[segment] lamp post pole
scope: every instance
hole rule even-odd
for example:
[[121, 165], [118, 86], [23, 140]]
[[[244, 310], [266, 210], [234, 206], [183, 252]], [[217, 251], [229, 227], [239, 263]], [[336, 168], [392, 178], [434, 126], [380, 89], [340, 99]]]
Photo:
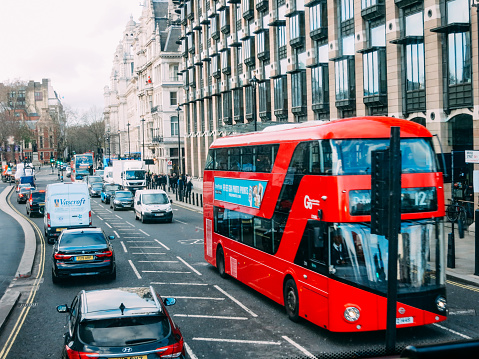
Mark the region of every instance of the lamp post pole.
[[118, 142], [119, 146], [118, 155], [118, 159], [121, 159], [121, 133], [119, 129], [118, 130], [118, 140], [119, 138]]
[[141, 119], [142, 125], [142, 155], [142, 160], [145, 161], [145, 155], [144, 138], [144, 133], [145, 119], [143, 118]]
[[182, 164], [181, 153], [180, 134], [180, 113], [181, 109], [179, 105], [177, 108], [178, 132], [178, 159], [179, 163], [178, 166], [179, 172], [179, 176], [183, 175], [182, 174]]
[[129, 130], [130, 124], [128, 121], [127, 125], [128, 131], [128, 159], [129, 159], [131, 155], [130, 146], [130, 132]]
[[108, 140], [109, 144], [108, 151], [108, 165], [110, 165], [111, 161], [111, 135], [109, 130], [108, 133]]
[[252, 76], [254, 77], [250, 80], [250, 82], [252, 85], [253, 103], [252, 110], [253, 114], [254, 128], [255, 133], [257, 130], [257, 123], [256, 104], [256, 87], [258, 83], [258, 78], [257, 80], [256, 76]]

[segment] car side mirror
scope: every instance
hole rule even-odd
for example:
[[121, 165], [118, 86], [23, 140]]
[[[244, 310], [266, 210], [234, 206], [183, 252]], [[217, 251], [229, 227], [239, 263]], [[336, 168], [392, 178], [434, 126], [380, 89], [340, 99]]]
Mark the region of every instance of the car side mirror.
[[66, 313], [70, 312], [70, 308], [66, 304], [64, 305], [59, 305], [56, 307], [57, 311], [57, 312], [62, 313]]
[[115, 238], [116, 237], [112, 235], [108, 237], [110, 241], [111, 240], [114, 240]]
[[137, 205], [140, 205], [141, 203], [141, 201], [137, 201]]
[[170, 199], [170, 203], [173, 203], [173, 201], [174, 200]]
[[171, 297], [167, 297], [169, 298], [165, 298], [164, 301], [165, 306], [170, 306], [175, 304], [176, 303], [176, 299]]

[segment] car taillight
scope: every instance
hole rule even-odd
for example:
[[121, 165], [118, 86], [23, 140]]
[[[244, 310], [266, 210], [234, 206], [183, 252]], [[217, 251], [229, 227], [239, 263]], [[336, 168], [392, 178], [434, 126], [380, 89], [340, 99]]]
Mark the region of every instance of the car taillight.
[[90, 210], [89, 213], [89, 225], [92, 225], [92, 215]]
[[105, 251], [101, 253], [96, 254], [97, 259], [98, 258], [111, 257], [113, 256], [113, 252], [109, 250]]
[[71, 256], [73, 255], [68, 255], [57, 253], [55, 253], [54, 256], [55, 259], [60, 260], [68, 260], [73, 257]]
[[30, 206], [31, 206], [33, 202], [32, 198], [30, 198], [29, 201]]
[[161, 358], [176, 358], [180, 356], [183, 352], [183, 338], [181, 338], [180, 341], [172, 345], [165, 347], [156, 349], [159, 350], [163, 350], [160, 352], [155, 353]]
[[50, 213], [47, 213], [47, 227], [50, 228], [51, 226], [51, 222]]
[[99, 358], [100, 355], [97, 353], [88, 353], [75, 351], [70, 348], [67, 346], [66, 345], [66, 350], [68, 359], [78, 359], [95, 358]]

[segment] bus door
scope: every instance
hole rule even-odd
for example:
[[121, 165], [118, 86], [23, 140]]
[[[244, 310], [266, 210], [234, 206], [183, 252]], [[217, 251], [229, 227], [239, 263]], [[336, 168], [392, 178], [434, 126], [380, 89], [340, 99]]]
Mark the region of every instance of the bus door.
[[324, 327], [328, 327], [328, 258], [329, 254], [328, 245], [328, 236], [326, 223], [315, 220], [308, 220], [306, 227], [304, 231], [298, 251], [295, 258], [295, 264], [310, 270], [300, 271], [301, 275], [297, 277], [298, 283], [297, 283], [300, 296], [300, 315], [317, 324]]

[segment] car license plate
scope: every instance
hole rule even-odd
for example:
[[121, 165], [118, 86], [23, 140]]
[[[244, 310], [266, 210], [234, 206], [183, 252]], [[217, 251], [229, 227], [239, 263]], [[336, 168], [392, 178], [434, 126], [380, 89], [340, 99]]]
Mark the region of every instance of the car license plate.
[[56, 232], [60, 232], [66, 229], [67, 228], [58, 228], [57, 227]]
[[40, 203], [39, 206], [45, 206], [45, 204], [44, 203]]
[[75, 257], [75, 261], [80, 261], [93, 260], [94, 256], [90, 256], [92, 255], [88, 256], [79, 256]]
[[157, 213], [159, 214], [155, 214], [155, 216], [163, 216], [163, 214], [161, 213]]
[[125, 357], [117, 358], [120, 359], [147, 359], [147, 356], [145, 355], [141, 355], [139, 356]]
[[396, 325], [409, 324], [414, 324], [413, 317], [404, 317], [402, 318], [396, 318]]

